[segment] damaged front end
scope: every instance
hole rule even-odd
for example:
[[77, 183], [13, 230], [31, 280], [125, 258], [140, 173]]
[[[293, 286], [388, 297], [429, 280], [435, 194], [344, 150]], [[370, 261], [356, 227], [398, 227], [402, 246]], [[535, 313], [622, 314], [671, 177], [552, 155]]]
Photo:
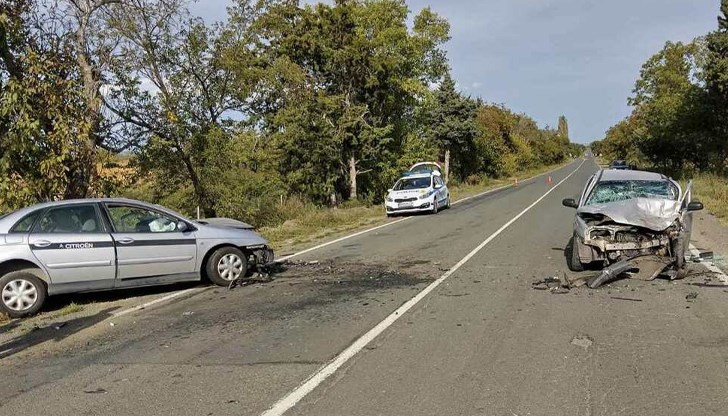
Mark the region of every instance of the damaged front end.
[[603, 272], [589, 281], [588, 285], [593, 288], [613, 279], [624, 272], [633, 272], [630, 277], [642, 280], [652, 280], [664, 272], [676, 279], [684, 264], [685, 242], [689, 241], [690, 227], [686, 217], [682, 215], [679, 201], [641, 198], [582, 207], [577, 212], [575, 233], [579, 238], [579, 244], [575, 244], [579, 259], [583, 264], [601, 262], [604, 266]]

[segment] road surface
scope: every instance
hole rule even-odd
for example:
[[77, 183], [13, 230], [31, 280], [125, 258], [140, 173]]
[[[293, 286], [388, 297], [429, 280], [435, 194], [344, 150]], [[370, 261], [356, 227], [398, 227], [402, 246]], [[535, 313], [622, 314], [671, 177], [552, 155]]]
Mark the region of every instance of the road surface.
[[[35, 346], [17, 343], [18, 351], [0, 359], [0, 415], [251, 415], [268, 414], [319, 415], [645, 415], [728, 414], [728, 367], [728, 294], [721, 288], [691, 286], [705, 277], [696, 273], [682, 282], [623, 280], [596, 290], [579, 288], [563, 295], [531, 289], [534, 281], [566, 272], [563, 250], [570, 235], [574, 211], [561, 206], [561, 199], [576, 196], [597, 166], [592, 159], [578, 160], [552, 173], [552, 183], [543, 176], [457, 205], [435, 216], [418, 216], [305, 254], [272, 282], [234, 289], [211, 289], [109, 320], [112, 311], [29, 334]], [[339, 356], [338, 365], [324, 377], [319, 372]], [[376, 336], [365, 338], [379, 324]], [[313, 375], [308, 387], [299, 387]], [[358, 348], [346, 350], [359, 339]], [[404, 305], [408, 311], [394, 315]]]

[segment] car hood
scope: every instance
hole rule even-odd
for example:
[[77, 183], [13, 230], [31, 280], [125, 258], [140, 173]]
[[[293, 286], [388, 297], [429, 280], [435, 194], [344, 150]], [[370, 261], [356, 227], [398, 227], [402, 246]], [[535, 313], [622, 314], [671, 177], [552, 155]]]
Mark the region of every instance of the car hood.
[[627, 200], [584, 206], [577, 210], [577, 214], [583, 214], [602, 215], [607, 217], [616, 223], [641, 227], [650, 229], [656, 231], [662, 231], [671, 226], [680, 216], [680, 202], [666, 199], [646, 198], [635, 198]]
[[407, 190], [393, 191], [389, 193], [389, 198], [405, 198], [418, 197], [422, 195], [426, 195], [430, 193], [432, 189], [425, 189]]
[[226, 239], [235, 240], [236, 244], [255, 245], [266, 245], [269, 243], [266, 240], [252, 229], [242, 228], [235, 226], [230, 226], [206, 223], [208, 224], [197, 223], [198, 229], [196, 233], [198, 238], [209, 239]]

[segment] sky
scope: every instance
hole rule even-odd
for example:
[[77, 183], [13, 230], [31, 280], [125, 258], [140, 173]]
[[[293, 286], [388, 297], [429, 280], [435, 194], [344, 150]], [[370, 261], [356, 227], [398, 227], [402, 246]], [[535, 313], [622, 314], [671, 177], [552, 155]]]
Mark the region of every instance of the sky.
[[[560, 115], [566, 115], [572, 141], [586, 143], [603, 138], [607, 129], [630, 113], [627, 103], [642, 65], [649, 57], [660, 50], [668, 40], [687, 42], [716, 28], [720, 0], [406, 0], [413, 14], [427, 6], [450, 21], [452, 38], [446, 45], [453, 76], [463, 93], [495, 103], [504, 104], [516, 112], [529, 114], [542, 126], [556, 126]], [[191, 6], [192, 12], [208, 21], [224, 20], [230, 0], [201, 0]]]

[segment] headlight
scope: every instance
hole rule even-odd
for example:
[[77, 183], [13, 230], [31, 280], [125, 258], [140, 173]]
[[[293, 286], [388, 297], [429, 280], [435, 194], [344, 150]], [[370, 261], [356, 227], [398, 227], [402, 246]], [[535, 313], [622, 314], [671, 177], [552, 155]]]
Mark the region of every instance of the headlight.
[[386, 198], [387, 203], [388, 202], [394, 202], [394, 199], [392, 197], [388, 196]]
[[430, 197], [431, 195], [429, 191], [424, 190], [420, 192], [419, 199], [426, 199]]

